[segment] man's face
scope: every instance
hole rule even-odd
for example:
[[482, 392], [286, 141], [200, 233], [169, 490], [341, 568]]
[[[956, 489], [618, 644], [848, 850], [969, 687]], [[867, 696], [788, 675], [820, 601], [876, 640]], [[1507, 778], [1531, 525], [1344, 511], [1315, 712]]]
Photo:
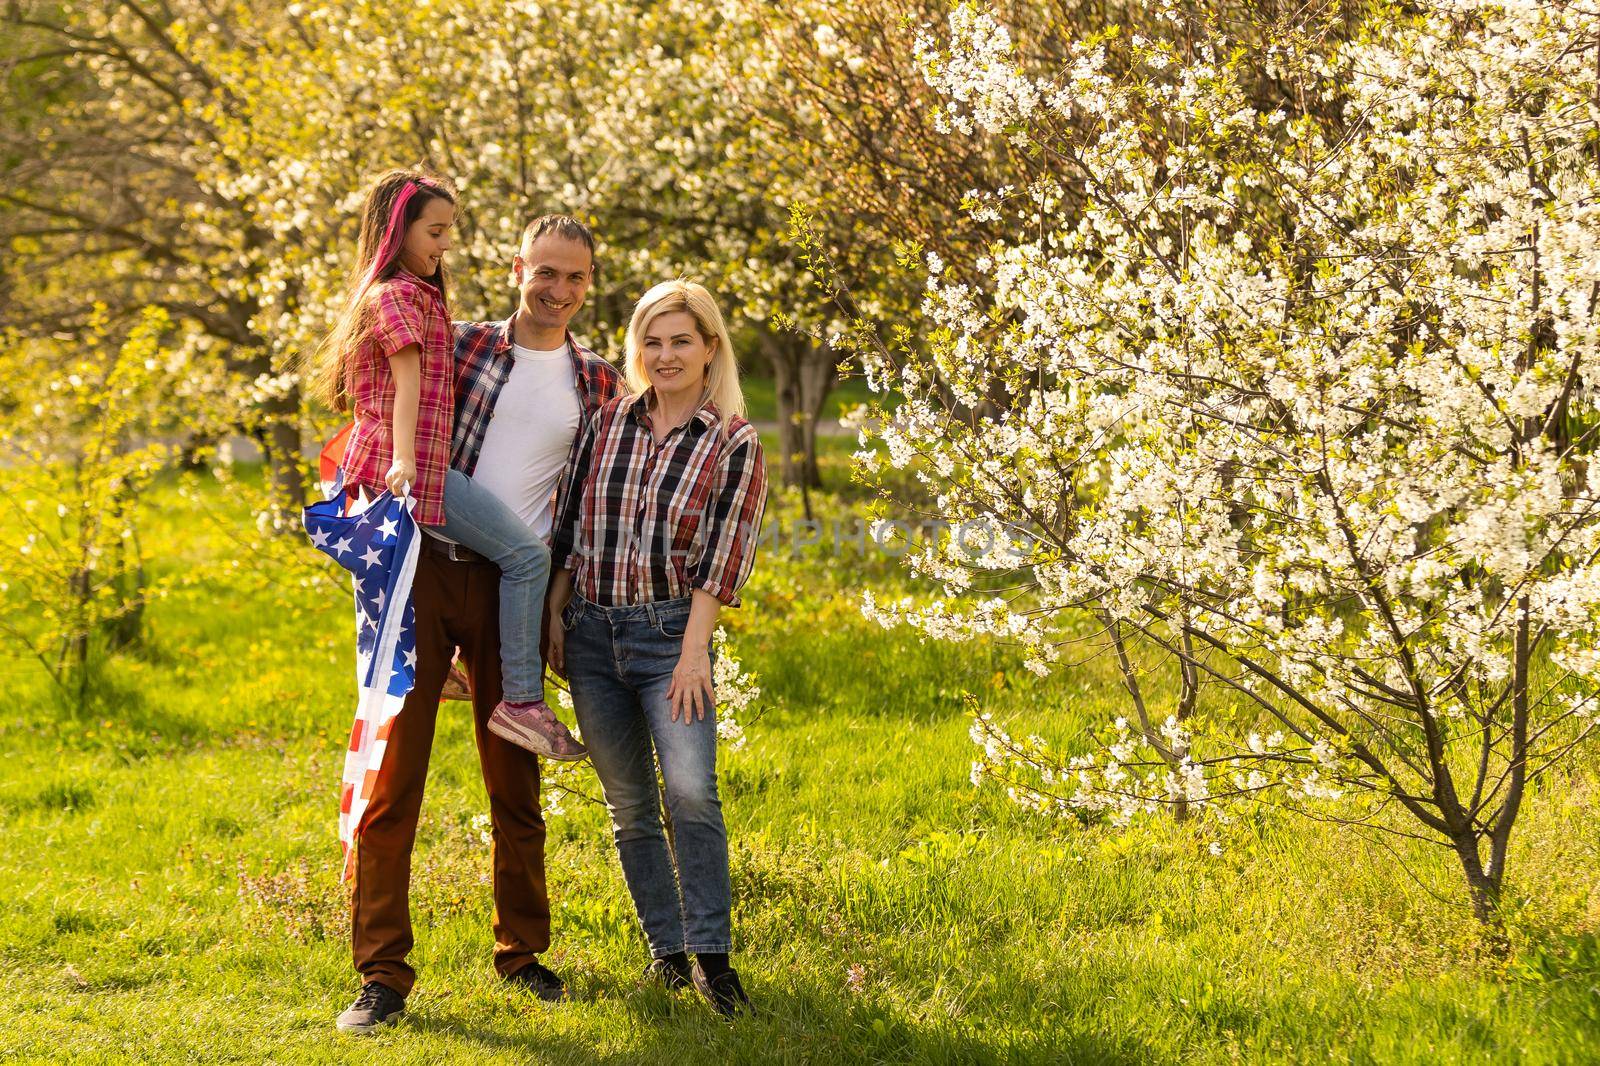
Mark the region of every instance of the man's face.
[[581, 307], [592, 282], [593, 265], [591, 253], [583, 243], [546, 232], [513, 259], [513, 272], [521, 293], [521, 310], [535, 327], [541, 329], [564, 329]]

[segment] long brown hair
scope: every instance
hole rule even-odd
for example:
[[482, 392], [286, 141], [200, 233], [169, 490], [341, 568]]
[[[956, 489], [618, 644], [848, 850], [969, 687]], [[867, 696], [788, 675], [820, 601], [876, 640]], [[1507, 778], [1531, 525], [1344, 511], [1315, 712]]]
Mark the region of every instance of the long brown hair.
[[[455, 204], [455, 193], [444, 180], [415, 170], [392, 170], [377, 178], [367, 193], [362, 210], [357, 259], [347, 281], [344, 303], [335, 325], [311, 356], [308, 386], [312, 394], [335, 411], [348, 411], [349, 401], [345, 379], [349, 362], [371, 327], [369, 293], [374, 285], [395, 275], [400, 269], [400, 253], [405, 233], [432, 200], [442, 199]], [[432, 276], [422, 279], [446, 294], [445, 268], [442, 261]], [[399, 217], [394, 218], [397, 205], [401, 206]]]

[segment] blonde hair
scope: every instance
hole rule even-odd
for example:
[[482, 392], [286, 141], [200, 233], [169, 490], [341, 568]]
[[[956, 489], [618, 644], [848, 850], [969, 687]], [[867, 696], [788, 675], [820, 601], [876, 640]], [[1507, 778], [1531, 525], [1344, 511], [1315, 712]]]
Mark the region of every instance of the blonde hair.
[[655, 318], [664, 313], [687, 312], [693, 317], [703, 341], [716, 343], [708, 369], [705, 392], [718, 410], [724, 434], [731, 419], [746, 415], [746, 407], [739, 381], [738, 367], [727, 327], [711, 293], [699, 283], [680, 279], [659, 283], [642, 297], [634, 310], [625, 338], [625, 380], [635, 396], [647, 391], [650, 385], [643, 363], [643, 336]]

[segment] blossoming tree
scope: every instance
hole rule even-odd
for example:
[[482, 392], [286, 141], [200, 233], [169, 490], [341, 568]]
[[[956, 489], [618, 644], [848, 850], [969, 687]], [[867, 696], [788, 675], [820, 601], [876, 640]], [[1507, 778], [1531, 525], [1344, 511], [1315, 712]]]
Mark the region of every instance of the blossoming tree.
[[1600, 367], [1600, 21], [1585, 3], [1436, 0], [1379, 8], [1356, 34], [1331, 44], [1310, 22], [1265, 27], [1266, 48], [1247, 51], [1171, 8], [1171, 33], [1086, 38], [1063, 70], [1025, 68], [1001, 24], [965, 5], [917, 50], [950, 137], [1004, 138], [1041, 162], [1025, 187], [973, 190], [970, 211], [1013, 232], [977, 264], [991, 280], [981, 287], [950, 279], [934, 259], [924, 310], [933, 332], [928, 346], [864, 347], [871, 381], [907, 397], [881, 424], [889, 465], [916, 470], [963, 533], [907, 557], [945, 589], [932, 603], [866, 601], [867, 613], [954, 640], [986, 633], [1023, 644], [1030, 668], [1048, 672], [1088, 616], [1122, 669], [1128, 710], [1094, 751], [1059, 752], [977, 717], [978, 775], [1001, 779], [1022, 801], [1052, 814], [1103, 811], [1119, 822], [1167, 808], [1225, 816], [1227, 802], [1268, 802], [1444, 844], [1458, 858], [1475, 915], [1494, 921], [1514, 826], [1529, 788], [1594, 732], [1600, 671], [1600, 489], [1592, 388]]

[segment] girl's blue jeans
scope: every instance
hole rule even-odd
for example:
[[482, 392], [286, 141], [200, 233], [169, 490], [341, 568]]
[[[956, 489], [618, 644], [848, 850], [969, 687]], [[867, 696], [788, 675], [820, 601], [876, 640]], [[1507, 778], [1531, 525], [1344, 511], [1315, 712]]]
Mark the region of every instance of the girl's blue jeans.
[[501, 571], [499, 594], [499, 637], [504, 697], [507, 702], [529, 702], [543, 698], [543, 670], [539, 642], [551, 558], [548, 546], [498, 497], [453, 468], [447, 472], [444, 497], [445, 522], [438, 531], [492, 561]]

